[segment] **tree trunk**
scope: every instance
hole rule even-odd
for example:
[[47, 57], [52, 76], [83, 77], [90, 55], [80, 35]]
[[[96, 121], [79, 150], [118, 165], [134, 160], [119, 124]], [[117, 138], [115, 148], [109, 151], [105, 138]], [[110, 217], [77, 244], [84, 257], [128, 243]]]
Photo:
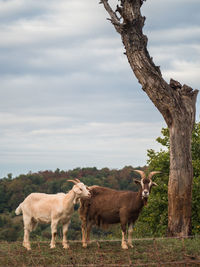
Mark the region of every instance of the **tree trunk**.
[[195, 108], [198, 91], [193, 89], [186, 85], [182, 85], [178, 82], [172, 79], [169, 84], [163, 79], [159, 67], [155, 65], [147, 50], [147, 37], [143, 34], [142, 29], [144, 25], [145, 17], [141, 16], [140, 10], [143, 0], [122, 0], [114, 13], [107, 0], [101, 1], [109, 14], [111, 19], [110, 19], [116, 30], [121, 36], [129, 63], [142, 88], [147, 94], [151, 100], [163, 116], [168, 126], [170, 134], [170, 173], [168, 189], [168, 234], [172, 236], [186, 236], [190, 234], [191, 226], [191, 206], [193, 171], [192, 167], [191, 148], [191, 136], [193, 127], [195, 120]]
[[[192, 190], [193, 170], [192, 166], [191, 147], [191, 135], [192, 127], [191, 123], [176, 121], [173, 126], [169, 127], [170, 135], [170, 172], [168, 190], [168, 236], [186, 236], [191, 234], [191, 210]], [[184, 114], [182, 118], [185, 118]]]

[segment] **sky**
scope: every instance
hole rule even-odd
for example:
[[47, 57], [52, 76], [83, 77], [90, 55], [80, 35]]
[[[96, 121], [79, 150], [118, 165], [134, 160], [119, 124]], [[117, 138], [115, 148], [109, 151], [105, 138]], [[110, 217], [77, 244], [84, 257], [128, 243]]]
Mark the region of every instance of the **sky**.
[[[161, 147], [156, 140], [165, 124], [164, 120], [160, 113], [142, 90], [128, 63], [120, 37], [108, 20], [108, 15], [98, 0], [0, 0], [0, 143], [0, 178], [6, 177], [10, 173], [14, 176], [31, 172], [60, 169], [67, 170], [79, 167], [90, 167], [120, 169], [130, 165], [134, 167], [146, 165], [147, 160], [147, 149], [153, 149], [159, 151]], [[162, 75], [167, 82], [172, 78], [195, 89], [200, 89], [200, 0], [147, 0], [142, 7], [142, 14], [146, 16], [144, 32], [148, 37], [148, 50], [153, 59], [155, 64], [161, 66]], [[196, 120], [200, 122], [200, 99], [198, 95]], [[112, 0], [111, 5], [116, 5], [118, 1]]]

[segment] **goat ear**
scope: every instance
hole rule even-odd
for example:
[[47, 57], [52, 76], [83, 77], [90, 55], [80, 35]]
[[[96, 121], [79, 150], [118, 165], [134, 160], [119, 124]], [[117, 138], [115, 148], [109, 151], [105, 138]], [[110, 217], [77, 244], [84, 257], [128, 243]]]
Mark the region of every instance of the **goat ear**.
[[139, 180], [135, 179], [134, 180], [134, 181], [136, 184], [141, 186], [141, 182]]
[[81, 194], [81, 191], [79, 187], [77, 186], [73, 186], [73, 188], [72, 188], [75, 193], [77, 194]]
[[154, 182], [152, 182], [152, 186], [158, 186], [158, 184]]

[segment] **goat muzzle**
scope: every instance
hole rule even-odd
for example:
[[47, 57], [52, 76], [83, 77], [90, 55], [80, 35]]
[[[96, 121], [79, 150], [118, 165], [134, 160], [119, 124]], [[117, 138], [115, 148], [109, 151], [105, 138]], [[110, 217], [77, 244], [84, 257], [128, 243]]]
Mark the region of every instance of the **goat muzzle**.
[[85, 196], [84, 199], [90, 199], [92, 195], [91, 194], [89, 191], [88, 196]]
[[148, 199], [149, 195], [149, 191], [147, 190], [143, 190], [142, 193], [142, 198], [144, 198]]

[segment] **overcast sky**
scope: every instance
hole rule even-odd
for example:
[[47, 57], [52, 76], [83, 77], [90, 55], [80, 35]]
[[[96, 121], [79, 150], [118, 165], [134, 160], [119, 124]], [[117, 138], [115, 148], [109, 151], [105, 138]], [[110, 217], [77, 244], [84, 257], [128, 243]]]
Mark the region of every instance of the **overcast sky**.
[[[147, 156], [147, 149], [161, 149], [155, 140], [160, 134], [161, 128], [166, 126], [164, 120], [155, 107], [142, 90], [131, 70], [126, 58], [120, 37], [107, 19], [108, 15], [98, 0], [0, 0], [0, 143], [0, 179], [10, 173], [14, 176], [43, 170], [54, 170], [58, 168], [65, 170], [81, 167], [106, 167], [119, 169], [127, 165], [142, 166], [146, 164]], [[171, 77], [194, 88], [200, 89], [200, 0], [148, 0], [143, 4], [142, 13], [147, 17], [144, 31], [149, 40], [148, 45], [149, 51], [156, 65], [160, 65], [163, 77], [168, 81]], [[197, 121], [200, 121], [200, 97], [197, 99]], [[112, 0], [112, 3], [118, 3], [118, 0]]]

